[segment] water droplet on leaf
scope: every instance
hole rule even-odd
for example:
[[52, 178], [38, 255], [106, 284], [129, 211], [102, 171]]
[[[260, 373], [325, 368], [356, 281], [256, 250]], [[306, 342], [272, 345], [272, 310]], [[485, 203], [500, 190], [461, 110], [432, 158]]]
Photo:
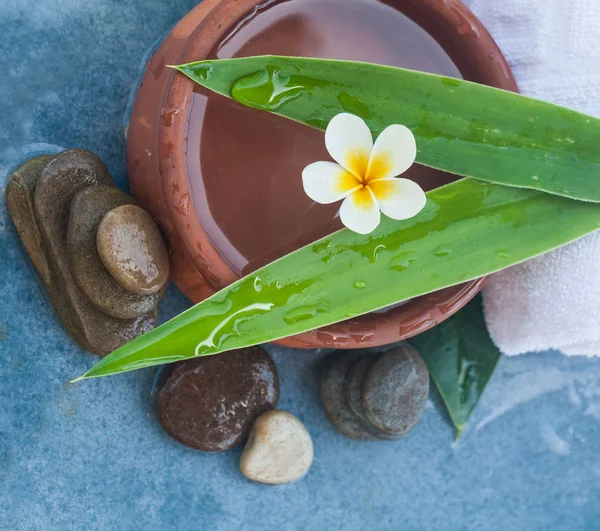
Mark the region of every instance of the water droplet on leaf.
[[328, 311], [328, 306], [325, 304], [318, 304], [316, 305], [306, 305], [297, 307], [287, 312], [283, 317], [284, 321], [288, 324], [294, 324], [298, 322], [310, 319], [321, 313], [324, 313]]
[[444, 244], [440, 244], [433, 252], [433, 255], [439, 257], [444, 257], [449, 255], [453, 252], [453, 248], [448, 245]]
[[255, 291], [260, 292], [262, 288], [262, 282], [260, 278], [260, 277], [256, 276], [254, 280], [254, 287]]
[[411, 251], [407, 251], [399, 254], [392, 258], [389, 263], [388, 268], [398, 271], [404, 271], [408, 269], [411, 263], [417, 260], [418, 256], [415, 252]]
[[461, 85], [461, 81], [457, 79], [448, 77], [442, 77], [442, 83], [448, 86], [456, 87]]
[[246, 105], [264, 110], [274, 111], [278, 109], [286, 103], [300, 96], [300, 95], [308, 89], [300, 82], [296, 83], [295, 79], [301, 76], [292, 76], [284, 72], [279, 68], [270, 65], [263, 69], [248, 75], [241, 77], [234, 82], [231, 89], [231, 97], [235, 100]]

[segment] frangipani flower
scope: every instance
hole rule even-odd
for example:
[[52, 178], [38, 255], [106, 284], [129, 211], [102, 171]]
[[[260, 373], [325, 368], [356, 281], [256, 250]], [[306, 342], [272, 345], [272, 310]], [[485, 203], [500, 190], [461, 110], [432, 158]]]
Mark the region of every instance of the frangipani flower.
[[320, 161], [307, 165], [302, 174], [304, 190], [311, 199], [324, 205], [343, 200], [340, 210], [340, 218], [343, 224], [355, 233], [366, 234], [371, 232], [380, 224], [380, 211], [392, 219], [401, 220], [413, 217], [422, 210], [426, 202], [425, 193], [417, 183], [397, 176], [403, 173], [414, 163], [416, 156], [416, 142], [413, 134], [407, 127], [397, 124], [391, 125], [382, 131], [374, 143], [369, 128], [360, 117], [347, 113], [343, 113], [335, 116], [329, 123], [325, 133], [326, 148], [336, 162]]

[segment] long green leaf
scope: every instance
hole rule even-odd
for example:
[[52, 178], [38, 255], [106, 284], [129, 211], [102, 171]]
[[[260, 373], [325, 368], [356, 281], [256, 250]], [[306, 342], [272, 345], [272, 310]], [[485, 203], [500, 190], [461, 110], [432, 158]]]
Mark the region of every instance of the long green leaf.
[[481, 297], [479, 296], [462, 310], [436, 327], [409, 340], [419, 351], [426, 363], [431, 376], [442, 397], [453, 423], [457, 429], [456, 438], [460, 437], [462, 431], [479, 400], [501, 357], [501, 353], [491, 340], [483, 317]]
[[516, 94], [460, 80], [407, 70], [365, 63], [317, 59], [263, 56], [192, 63], [177, 68], [203, 86], [248, 105], [275, 113], [323, 130], [333, 116], [343, 111], [362, 116], [375, 134], [391, 123], [402, 123], [412, 130], [417, 140], [418, 162], [458, 174], [501, 184], [542, 190], [550, 193], [588, 201], [600, 202], [600, 120], [563, 108]]
[[341, 230], [268, 265], [195, 306], [167, 323], [121, 347], [90, 370], [84, 377], [97, 377], [201, 355], [211, 354], [273, 340], [306, 331], [378, 309], [394, 303], [485, 275], [538, 255], [596, 230], [600, 225], [600, 205], [570, 200], [549, 194], [506, 187], [469, 179], [464, 179], [428, 192], [425, 209], [417, 217], [404, 221], [395, 221], [385, 217], [375, 232], [367, 236]]

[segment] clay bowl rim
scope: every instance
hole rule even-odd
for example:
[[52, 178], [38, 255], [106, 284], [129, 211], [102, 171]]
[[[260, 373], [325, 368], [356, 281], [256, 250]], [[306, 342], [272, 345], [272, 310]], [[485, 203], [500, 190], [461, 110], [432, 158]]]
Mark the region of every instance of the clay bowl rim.
[[[219, 254], [200, 224], [189, 190], [185, 149], [187, 118], [195, 83], [184, 75], [174, 72], [170, 77], [161, 112], [160, 129], [160, 169], [163, 176], [163, 190], [175, 227], [197, 268], [217, 290], [225, 287], [239, 278]], [[277, 341], [281, 345], [308, 348], [330, 347], [343, 348], [374, 347], [406, 339], [437, 325], [463, 307], [481, 290], [487, 279], [483, 277], [416, 298], [383, 314], [372, 313]], [[458, 52], [451, 56], [464, 78], [508, 90], [519, 91], [504, 56], [482, 23], [460, 0], [387, 0], [388, 4], [402, 12], [431, 34], [435, 31], [436, 39], [445, 50], [452, 44]], [[200, 60], [207, 57], [217, 44], [246, 18], [256, 13], [261, 7], [271, 3], [264, 0], [221, 0], [200, 22], [185, 45], [178, 59], [179, 64]], [[348, 338], [347, 345], [340, 343], [339, 338]], [[471, 33], [460, 32], [465, 26]]]

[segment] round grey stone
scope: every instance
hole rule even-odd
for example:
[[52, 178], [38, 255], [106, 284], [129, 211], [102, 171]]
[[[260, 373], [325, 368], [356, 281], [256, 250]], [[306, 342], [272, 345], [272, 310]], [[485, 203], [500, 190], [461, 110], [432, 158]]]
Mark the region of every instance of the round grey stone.
[[383, 433], [397, 437], [405, 435], [413, 429], [420, 419], [425, 408], [429, 392], [429, 374], [425, 363], [416, 350], [409, 345], [402, 345], [385, 353], [374, 362], [367, 373], [363, 387], [363, 405], [366, 418]]
[[349, 370], [362, 355], [360, 352], [353, 352], [343, 351], [333, 353], [325, 362], [321, 373], [320, 386], [320, 393], [322, 402], [327, 415], [332, 424], [340, 433], [354, 439], [368, 441], [374, 441], [379, 440], [374, 431], [370, 430], [352, 410], [349, 405], [346, 396], [346, 383]]
[[378, 439], [385, 440], [396, 440], [398, 436], [388, 434], [381, 431], [377, 426], [373, 425], [365, 413], [363, 403], [364, 382], [369, 370], [373, 364], [379, 357], [378, 354], [364, 354], [350, 369], [347, 375], [346, 382], [346, 398], [349, 406], [352, 411], [357, 417], [360, 423], [366, 431], [373, 435]]

